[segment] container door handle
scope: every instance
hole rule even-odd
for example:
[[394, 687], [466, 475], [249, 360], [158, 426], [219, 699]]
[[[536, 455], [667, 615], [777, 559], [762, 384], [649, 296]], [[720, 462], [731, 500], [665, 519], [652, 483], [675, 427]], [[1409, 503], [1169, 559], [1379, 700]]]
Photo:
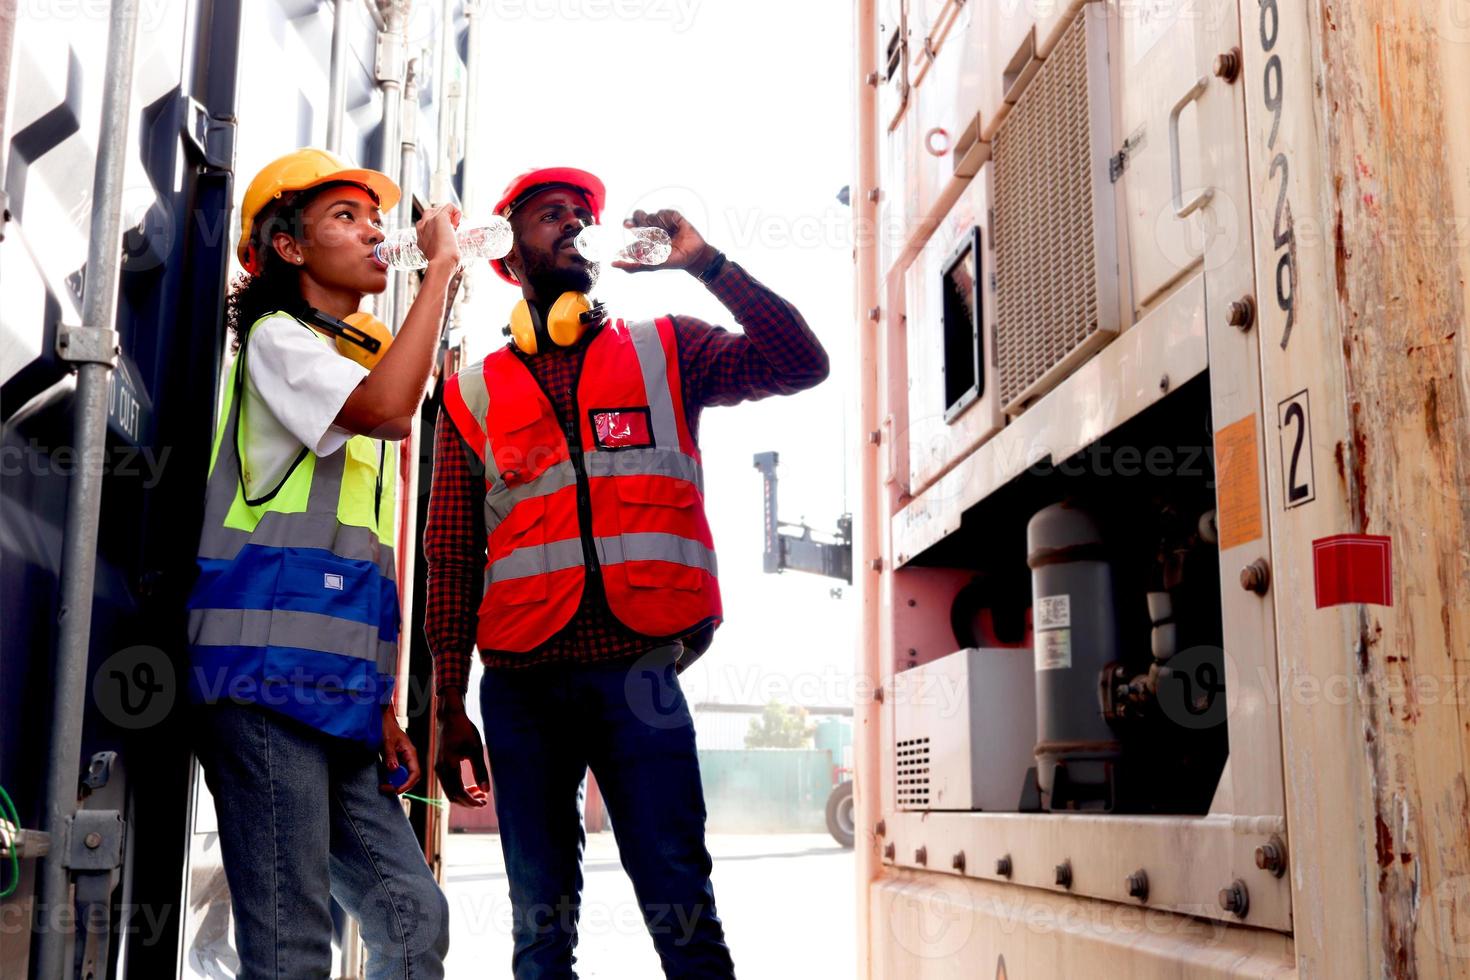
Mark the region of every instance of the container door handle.
[[1188, 105], [1201, 97], [1208, 88], [1209, 78], [1201, 76], [1194, 85], [1173, 107], [1170, 117], [1171, 164], [1172, 174], [1173, 204], [1177, 218], [1182, 219], [1201, 209], [1212, 200], [1215, 192], [1214, 188], [1203, 188], [1187, 202], [1183, 200], [1181, 153], [1179, 127], [1181, 114]]

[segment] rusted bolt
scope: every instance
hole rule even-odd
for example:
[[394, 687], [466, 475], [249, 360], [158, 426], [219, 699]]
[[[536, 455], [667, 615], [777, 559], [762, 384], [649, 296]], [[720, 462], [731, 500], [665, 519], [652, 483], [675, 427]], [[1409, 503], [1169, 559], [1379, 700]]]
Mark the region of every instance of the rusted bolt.
[[1271, 578], [1269, 565], [1265, 559], [1257, 559], [1243, 569], [1240, 574], [1240, 582], [1242, 589], [1263, 596], [1269, 591]]
[[1242, 53], [1240, 47], [1235, 47], [1231, 51], [1223, 53], [1217, 56], [1214, 62], [1214, 74], [1227, 82], [1232, 84], [1236, 82], [1240, 76]]
[[1170, 390], [1171, 382], [1168, 375], [1163, 375], [1159, 383], [1159, 391], [1166, 393]]
[[884, 703], [884, 688], [880, 686], [875, 689], [873, 696], [874, 701], [878, 703]]
[[880, 77], [877, 71], [869, 72], [865, 77], [865, 84], [872, 86], [877, 86]]
[[1236, 879], [1227, 887], [1221, 890], [1219, 894], [1219, 903], [1224, 910], [1233, 914], [1242, 919], [1246, 918], [1249, 910], [1249, 899], [1247, 887], [1242, 880]]
[[1248, 332], [1254, 324], [1256, 310], [1254, 298], [1248, 295], [1229, 304], [1226, 318], [1229, 325], [1235, 327], [1243, 332]]
[[1256, 848], [1255, 853], [1255, 861], [1258, 869], [1268, 871], [1278, 878], [1284, 875], [1286, 868], [1286, 853], [1284, 841], [1278, 835], [1273, 835], [1266, 843]]
[[879, 201], [880, 197], [880, 189], [875, 187], [869, 190], [867, 197], [868, 201], [875, 203]]
[[875, 825], [874, 830], [876, 835], [881, 837], [886, 835], [886, 821], [880, 818]]
[[1142, 902], [1146, 902], [1149, 894], [1149, 882], [1146, 870], [1140, 869], [1127, 876], [1126, 882], [1128, 895]]
[[1055, 866], [1055, 882], [1058, 887], [1069, 889], [1072, 887], [1073, 876], [1070, 861], [1065, 861]]
[[868, 317], [870, 320], [875, 322], [879, 320], [881, 316], [881, 307], [877, 306], [869, 308]]
[[955, 853], [952, 859], [952, 868], [962, 874], [966, 871], [966, 857], [964, 851], [960, 851]]
[[914, 859], [916, 863], [923, 866], [927, 866], [927, 848], [924, 846], [920, 846], [915, 850]]
[[907, 656], [910, 658], [915, 658], [918, 656], [918, 652], [916, 648], [907, 648]]
[[883, 565], [881, 557], [871, 559], [868, 564], [869, 569], [874, 572], [881, 572]]
[[907, 606], [912, 608], [917, 606], [917, 602], [914, 598], [907, 599]]
[[1010, 878], [1012, 874], [1012, 861], [1010, 855], [1008, 854], [996, 860], [995, 869], [995, 875], [1006, 878]]
[[881, 434], [879, 430], [871, 430], [868, 435], [868, 444], [877, 445], [881, 443]]
[[891, 843], [886, 844], [883, 850], [884, 858], [891, 861], [896, 858], [896, 845], [890, 842]]
[[92, 832], [87, 834], [84, 840], [85, 846], [90, 849], [95, 849], [101, 846], [102, 840], [101, 834], [97, 832]]

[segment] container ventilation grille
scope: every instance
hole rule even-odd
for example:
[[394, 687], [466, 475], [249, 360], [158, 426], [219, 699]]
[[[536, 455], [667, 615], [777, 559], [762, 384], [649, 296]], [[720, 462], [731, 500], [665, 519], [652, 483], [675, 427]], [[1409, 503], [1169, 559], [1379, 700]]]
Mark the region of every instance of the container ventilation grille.
[[1094, 144], [1091, 119], [1086, 16], [1079, 16], [1034, 78], [995, 137], [993, 148], [995, 197], [994, 236], [997, 271], [996, 354], [1000, 400], [1010, 413], [1044, 390], [1043, 379], [1077, 350], [1090, 344], [1099, 329], [1094, 217]]
[[930, 773], [930, 750], [928, 736], [898, 741], [896, 755], [897, 787], [897, 803], [899, 807], [920, 807], [929, 805]]

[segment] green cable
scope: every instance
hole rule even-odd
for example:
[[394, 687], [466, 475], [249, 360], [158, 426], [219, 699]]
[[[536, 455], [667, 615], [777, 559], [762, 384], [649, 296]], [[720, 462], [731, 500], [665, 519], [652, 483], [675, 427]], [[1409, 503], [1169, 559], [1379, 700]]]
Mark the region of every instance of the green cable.
[[437, 799], [432, 799], [408, 793], [400, 794], [405, 798], [425, 803], [426, 804], [442, 808], [446, 805], [444, 801]]
[[[6, 898], [13, 894], [18, 888], [20, 877], [18, 850], [16, 842], [12, 839], [9, 843], [8, 849], [12, 874], [12, 881], [9, 886], [0, 891], [0, 899]], [[8, 793], [0, 785], [0, 801], [3, 805], [4, 812], [0, 815], [12, 825], [15, 833], [20, 833], [21, 825], [18, 813]]]

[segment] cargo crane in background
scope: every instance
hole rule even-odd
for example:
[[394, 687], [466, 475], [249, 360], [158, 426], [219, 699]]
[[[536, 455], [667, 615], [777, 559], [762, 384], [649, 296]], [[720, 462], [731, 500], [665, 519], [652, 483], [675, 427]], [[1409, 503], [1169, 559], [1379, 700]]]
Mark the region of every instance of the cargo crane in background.
[[[755, 454], [754, 465], [762, 474], [764, 511], [764, 571], [769, 574], [777, 574], [789, 570], [805, 572], [842, 580], [852, 585], [852, 515], [847, 512], [838, 518], [834, 541], [815, 539], [812, 526], [802, 523], [781, 522], [778, 517], [777, 468], [780, 455], [775, 451]], [[833, 598], [841, 598], [841, 587], [832, 589]], [[800, 533], [793, 533], [783, 528], [798, 528]]]

